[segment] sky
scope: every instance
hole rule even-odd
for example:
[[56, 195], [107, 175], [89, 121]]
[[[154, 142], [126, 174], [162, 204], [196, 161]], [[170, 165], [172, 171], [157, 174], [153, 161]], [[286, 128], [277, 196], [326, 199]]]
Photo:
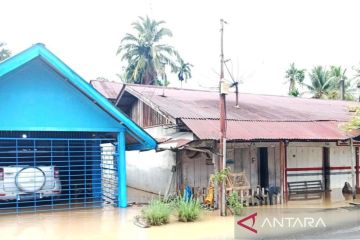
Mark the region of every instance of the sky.
[[[355, 0], [199, 0], [133, 0], [129, 1], [107, 0], [1, 0], [0, 6], [2, 10], [0, 15], [1, 21], [0, 41], [7, 43], [7, 47], [15, 54], [29, 47], [35, 43], [41, 42], [87, 81], [101, 76], [113, 81], [120, 81], [116, 74], [121, 72], [123, 64], [116, 52], [121, 40], [127, 32], [132, 32], [131, 23], [137, 20], [139, 16], [149, 16], [154, 19], [167, 22], [164, 26], [172, 30], [174, 37], [165, 39], [165, 42], [177, 48], [184, 60], [193, 64], [192, 76], [183, 87], [192, 88], [209, 88], [214, 89], [218, 86], [220, 67], [220, 18], [227, 20], [224, 30], [224, 47], [225, 59], [229, 59], [228, 66], [235, 79], [241, 81], [240, 92], [279, 95], [286, 95], [288, 86], [285, 82], [285, 71], [293, 61], [297, 67], [309, 70], [316, 65], [341, 65], [347, 69], [348, 77], [352, 76], [352, 66], [360, 66], [360, 34], [359, 30], [360, 16], [359, 12], [360, 2]], [[174, 75], [169, 75], [171, 86], [181, 86]], [[230, 80], [229, 74], [225, 79]]]

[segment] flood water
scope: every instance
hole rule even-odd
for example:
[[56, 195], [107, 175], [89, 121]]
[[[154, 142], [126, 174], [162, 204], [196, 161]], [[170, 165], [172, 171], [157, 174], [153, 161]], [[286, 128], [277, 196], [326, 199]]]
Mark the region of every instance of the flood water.
[[7, 216], [0, 216], [0, 223], [1, 239], [9, 239], [26, 240], [30, 239], [43, 240], [57, 239], [61, 240], [68, 239], [128, 239], [227, 239], [233, 239], [233, 219], [231, 216], [227, 217], [209, 217], [214, 213], [204, 213], [200, 221], [193, 223], [181, 223], [176, 221], [175, 217], [172, 218], [169, 224], [159, 227], [141, 228], [133, 224], [133, 217], [141, 212], [139, 207], [132, 207], [125, 209], [119, 209], [110, 207], [103, 209], [95, 209], [76, 211], [30, 214], [13, 215]]
[[[0, 215], [0, 233], [1, 239], [32, 240], [46, 240], [57, 239], [61, 240], [74, 239], [78, 240], [101, 239], [169, 239], [173, 240], [180, 239], [234, 239], [234, 219], [232, 216], [222, 217], [218, 216], [218, 212], [204, 211], [199, 221], [192, 223], [184, 223], [178, 222], [174, 215], [169, 222], [171, 223], [158, 227], [154, 226], [146, 229], [136, 226], [133, 222], [134, 217], [140, 214], [141, 207], [135, 206], [124, 209], [120, 209], [111, 207], [100, 209], [75, 210], [71, 211], [28, 214], [12, 215]], [[272, 206], [272, 207], [299, 208], [307, 207], [336, 208], [347, 206], [352, 201], [351, 196], [344, 196], [341, 192], [334, 191], [319, 199], [315, 200], [295, 201], [290, 201], [285, 205]], [[271, 206], [260, 206], [256, 211], [261, 211], [261, 208], [268, 208]]]

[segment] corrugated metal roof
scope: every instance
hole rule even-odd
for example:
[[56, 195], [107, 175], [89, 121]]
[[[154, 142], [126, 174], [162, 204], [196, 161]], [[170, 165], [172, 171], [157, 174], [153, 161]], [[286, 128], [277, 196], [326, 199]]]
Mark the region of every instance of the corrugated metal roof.
[[[227, 129], [226, 138], [229, 140], [274, 140], [278, 139], [291, 140], [342, 140], [347, 139], [351, 136], [355, 136], [359, 135], [359, 132], [350, 134], [352, 135], [347, 134], [339, 128], [340, 123], [333, 121], [305, 122], [264, 122], [242, 121], [233, 121], [227, 120]], [[219, 120], [213, 120], [185, 119], [181, 120], [192, 130], [195, 135], [201, 139], [219, 139]]]
[[[340, 123], [348, 121], [352, 115], [349, 111], [349, 106], [360, 106], [358, 102], [313, 99], [241, 93], [239, 95], [239, 107], [235, 107], [235, 94], [231, 93], [226, 96], [227, 112], [227, 138], [230, 140], [273, 140], [277, 139], [310, 140], [334, 140], [349, 139], [348, 135], [338, 127]], [[192, 132], [201, 139], [219, 139], [219, 95], [217, 91], [208, 91], [172, 88], [165, 88], [153, 86], [126, 84], [125, 91], [156, 106], [156, 109], [173, 118], [182, 120]], [[355, 132], [351, 135], [356, 136], [360, 134]]]
[[90, 83], [94, 88], [104, 96], [109, 99], [111, 100], [115, 100], [117, 97], [123, 85], [123, 84], [117, 82], [109, 81], [95, 80], [91, 80]]
[[[313, 99], [277, 96], [250, 94], [239, 93], [239, 108], [235, 107], [235, 94], [231, 93], [226, 96], [227, 112], [227, 119], [235, 120], [258, 121], [316, 121], [323, 120], [346, 121], [352, 116], [347, 109], [351, 105], [360, 105], [355, 102]], [[159, 107], [160, 110], [175, 118], [213, 119], [219, 119], [219, 96], [218, 92], [212, 91], [190, 90], [186, 89], [166, 88], [164, 97], [162, 87], [138, 85], [126, 85], [126, 91], [144, 97]]]

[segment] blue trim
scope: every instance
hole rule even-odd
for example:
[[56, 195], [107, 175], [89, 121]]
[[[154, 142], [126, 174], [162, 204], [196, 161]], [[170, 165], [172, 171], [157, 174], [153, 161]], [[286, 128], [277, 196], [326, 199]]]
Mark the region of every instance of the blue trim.
[[135, 150], [148, 150], [149, 148], [149, 147], [143, 144], [131, 144], [126, 146], [126, 150], [130, 151]]
[[[1, 126], [1, 131], [64, 131], [64, 129], [63, 128], [49, 127], [29, 127], [25, 128], [17, 127], [11, 127], [13, 128]], [[118, 132], [126, 128], [122, 127], [118, 127], [120, 128], [67, 128], [66, 131], [77, 132]]]
[[92, 142], [91, 150], [92, 152], [92, 188], [93, 200], [96, 202], [100, 202], [102, 199], [102, 181], [101, 168], [99, 168], [99, 164], [101, 167], [101, 152], [97, 152], [97, 150], [100, 145], [100, 141], [95, 141], [97, 142]]
[[[116, 119], [137, 136], [145, 142], [142, 145], [141, 149], [148, 149], [148, 150], [156, 148], [157, 142], [151, 136], [138, 126], [130, 119], [122, 113], [110, 102], [83, 79], [78, 75], [69, 67], [47, 49], [45, 48], [44, 44], [38, 43], [29, 48], [22, 52], [8, 59], [0, 64], [0, 78], [24, 64], [37, 57], [41, 56], [48, 64], [56, 69], [76, 87], [82, 92], [90, 98], [97, 104], [105, 111], [110, 115]], [[140, 150], [138, 149], [132, 149], [135, 150]]]
[[[104, 141], [115, 141], [115, 139], [113, 138], [30, 138], [32, 137], [26, 138], [21, 138], [19, 137], [15, 138], [7, 137], [9, 138], [1, 137], [0, 136], [0, 140], [54, 140], [71, 141], [84, 141], [88, 140], [95, 141], [93, 140]], [[1, 149], [1, 144], [0, 147]]]
[[126, 170], [126, 166], [125, 145], [126, 147], [125, 138], [125, 131], [120, 131], [118, 134], [117, 138], [117, 142], [118, 162], [118, 170], [117, 168], [118, 174], [118, 206], [122, 208], [128, 207], [127, 206], [127, 195]]

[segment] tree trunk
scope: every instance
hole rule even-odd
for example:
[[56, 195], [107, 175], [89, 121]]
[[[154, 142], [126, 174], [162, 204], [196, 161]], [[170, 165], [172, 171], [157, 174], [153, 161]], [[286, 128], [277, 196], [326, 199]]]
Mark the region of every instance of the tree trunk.
[[143, 79], [142, 84], [147, 85], [156, 85], [155, 78], [156, 80], [156, 72], [154, 71], [150, 72], [145, 73]]

